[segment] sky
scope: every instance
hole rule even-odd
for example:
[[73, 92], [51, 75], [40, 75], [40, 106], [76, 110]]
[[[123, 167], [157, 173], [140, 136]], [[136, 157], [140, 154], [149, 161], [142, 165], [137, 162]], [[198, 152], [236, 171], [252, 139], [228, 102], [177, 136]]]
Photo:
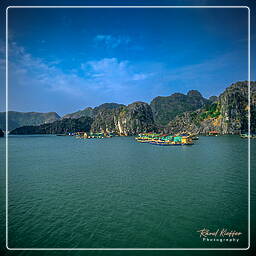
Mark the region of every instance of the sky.
[[[53, 111], [61, 115], [79, 110], [89, 106], [94, 107], [106, 102], [129, 104], [135, 101], [143, 101], [149, 103], [155, 96], [167, 96], [177, 92], [185, 93], [193, 89], [200, 91], [205, 98], [222, 93], [231, 83], [248, 79], [248, 12], [247, 8], [205, 9], [192, 8], [180, 9], [167, 8], [157, 9], [137, 9], [131, 8], [119, 9], [107, 8], [95, 9], [77, 8], [73, 9], [49, 8], [9, 8], [8, 13], [8, 51], [9, 110], [45, 112]], [[1, 36], [0, 41], [0, 72], [4, 71], [5, 40]]]

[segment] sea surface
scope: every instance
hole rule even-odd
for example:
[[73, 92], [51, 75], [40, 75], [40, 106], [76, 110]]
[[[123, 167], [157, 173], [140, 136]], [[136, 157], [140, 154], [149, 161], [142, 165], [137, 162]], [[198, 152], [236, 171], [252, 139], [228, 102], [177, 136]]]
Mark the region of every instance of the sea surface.
[[[12, 248], [207, 248], [211, 247], [246, 248], [248, 244], [248, 141], [237, 136], [201, 137], [191, 146], [173, 146], [165, 147], [135, 142], [134, 137], [119, 137], [87, 140], [66, 136], [25, 136], [9, 136], [8, 169], [8, 245]], [[237, 242], [203, 241], [198, 231], [204, 228], [208, 229], [212, 232], [224, 229], [241, 232]], [[0, 138], [0, 154], [4, 155], [6, 139]], [[1, 177], [4, 177], [5, 163], [1, 161]], [[251, 140], [251, 148], [256, 150], [256, 140]]]

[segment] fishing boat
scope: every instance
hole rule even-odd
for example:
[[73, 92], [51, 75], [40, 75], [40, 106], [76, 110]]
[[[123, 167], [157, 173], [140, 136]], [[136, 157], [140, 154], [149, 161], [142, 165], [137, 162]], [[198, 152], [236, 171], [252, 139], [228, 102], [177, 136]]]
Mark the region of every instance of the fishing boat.
[[139, 134], [138, 137], [134, 138], [136, 139], [136, 141], [143, 143], [148, 143], [154, 145], [165, 146], [169, 146], [188, 145], [193, 145], [192, 138], [189, 136], [183, 134], [183, 136], [175, 136], [168, 134], [155, 134], [149, 133], [151, 134]]
[[136, 141], [142, 143], [149, 143], [151, 141], [149, 140], [148, 140], [136, 138]]
[[170, 146], [171, 144], [171, 142], [169, 141], [156, 140], [152, 140], [154, 141], [149, 142], [150, 144], [155, 145], [166, 146]]
[[161, 135], [162, 134], [150, 133], [140, 133], [142, 134], [138, 134], [137, 138], [136, 136], [135, 139], [136, 141], [142, 143], [148, 143], [155, 139], [158, 139]]
[[217, 131], [209, 131], [208, 134], [208, 136], [218, 136], [219, 134], [219, 132]]
[[254, 133], [249, 133], [251, 134], [245, 133], [241, 133], [240, 136], [242, 138], [247, 138], [248, 140], [248, 138], [252, 139], [256, 138], [256, 134]]

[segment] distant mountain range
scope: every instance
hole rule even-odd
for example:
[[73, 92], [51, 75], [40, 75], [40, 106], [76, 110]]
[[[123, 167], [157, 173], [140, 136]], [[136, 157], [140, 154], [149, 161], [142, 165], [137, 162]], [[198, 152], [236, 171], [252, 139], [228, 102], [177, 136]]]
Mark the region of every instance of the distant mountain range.
[[[142, 102], [135, 102], [127, 106], [115, 103], [106, 103], [94, 108], [89, 108], [66, 115], [61, 118], [55, 113], [52, 118], [43, 120], [43, 124], [35, 127], [36, 123], [30, 124], [31, 119], [26, 121], [27, 126], [15, 129], [12, 134], [50, 133], [51, 134], [59, 133], [81, 131], [86, 129], [95, 132], [114, 132], [121, 135], [133, 135], [142, 132], [154, 131], [175, 133], [181, 131], [188, 131], [198, 133], [205, 133], [211, 130], [216, 130], [223, 134], [237, 134], [248, 129], [248, 83], [245, 81], [236, 83], [229, 86], [219, 97], [213, 96], [206, 100], [197, 90], [191, 90], [186, 94], [176, 93], [166, 97], [155, 97], [150, 104]], [[251, 82], [251, 128], [253, 132], [256, 127], [256, 82]], [[15, 118], [10, 120], [15, 121]]]
[[[46, 123], [50, 123], [60, 119], [60, 116], [55, 112], [42, 113], [34, 112], [25, 112], [9, 111], [8, 114], [8, 129], [11, 130], [22, 126], [33, 125], [38, 125]], [[6, 112], [0, 112], [0, 129], [5, 130], [6, 128]]]
[[77, 119], [66, 118], [62, 120], [58, 120], [54, 122], [42, 124], [38, 126], [23, 126], [15, 129], [10, 133], [13, 134], [64, 134], [70, 132], [76, 132], [81, 131], [88, 132], [90, 131], [93, 120], [92, 118], [88, 117], [81, 117]]

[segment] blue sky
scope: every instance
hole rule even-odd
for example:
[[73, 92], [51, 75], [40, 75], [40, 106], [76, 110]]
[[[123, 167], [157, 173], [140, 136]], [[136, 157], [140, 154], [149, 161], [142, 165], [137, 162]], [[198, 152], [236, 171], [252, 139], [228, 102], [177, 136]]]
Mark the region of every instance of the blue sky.
[[[198, 90], [206, 97], [220, 94], [227, 86], [236, 81], [247, 80], [247, 9], [106, 9], [9, 9], [9, 109], [19, 111], [35, 111], [42, 112], [55, 111], [61, 115], [79, 110], [89, 106], [93, 107], [106, 102], [114, 102], [128, 104], [138, 100], [148, 102], [158, 95], [166, 96], [176, 92], [186, 93], [192, 89]], [[0, 55], [4, 55], [4, 40], [0, 39]], [[4, 61], [1, 57], [0, 67], [3, 72]]]

